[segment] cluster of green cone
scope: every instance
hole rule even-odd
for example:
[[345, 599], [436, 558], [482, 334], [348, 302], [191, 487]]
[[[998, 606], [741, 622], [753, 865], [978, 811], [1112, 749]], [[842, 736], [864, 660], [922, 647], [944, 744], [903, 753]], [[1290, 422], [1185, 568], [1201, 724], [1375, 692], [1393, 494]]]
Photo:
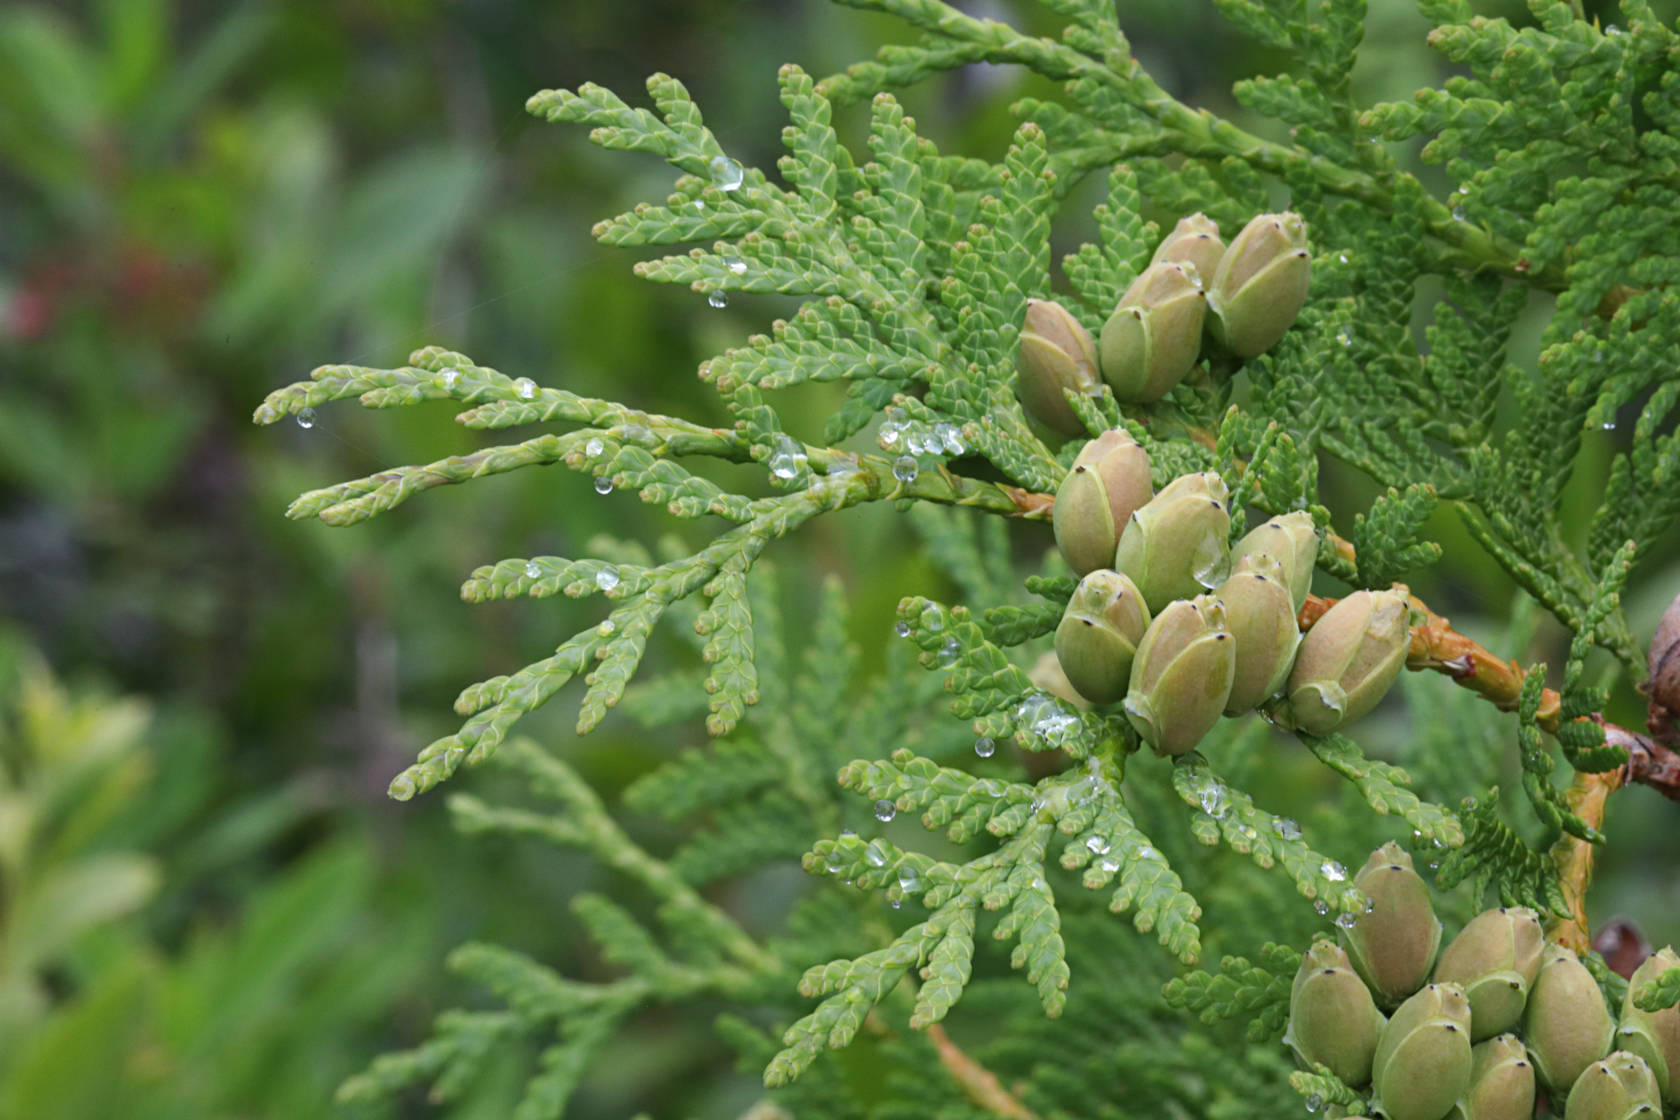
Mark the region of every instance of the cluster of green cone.
[[1181, 754], [1194, 748], [1222, 715], [1237, 715], [1264, 705], [1274, 721], [1317, 735], [1327, 734], [1375, 708], [1402, 669], [1409, 646], [1409, 610], [1406, 590], [1360, 591], [1339, 601], [1302, 637], [1296, 619], [1310, 589], [1319, 540], [1311, 515], [1299, 511], [1270, 519], [1231, 546], [1227, 487], [1216, 473], [1185, 474], [1153, 494], [1148, 454], [1127, 432], [1116, 428], [1085, 445], [1057, 492], [1051, 516], [1058, 546], [1081, 578], [1055, 634], [1056, 655], [1071, 687], [1093, 704], [1123, 703], [1125, 714], [1142, 738], [1161, 754]]
[[1054, 301], [1029, 300], [1019, 348], [1017, 392], [1029, 415], [1061, 435], [1076, 435], [1085, 430], [1064, 392], [1095, 393], [1100, 375], [1120, 402], [1145, 403], [1158, 400], [1187, 376], [1201, 352], [1204, 336], [1239, 358], [1255, 357], [1275, 344], [1298, 316], [1307, 294], [1311, 266], [1305, 228], [1298, 214], [1261, 214], [1249, 222], [1228, 248], [1220, 241], [1217, 223], [1199, 213], [1184, 218], [1158, 248], [1150, 264], [1125, 291], [1097, 340], [1068, 312]]
[[1663, 1104], [1680, 1104], [1680, 1008], [1643, 1012], [1632, 1004], [1637, 987], [1680, 962], [1670, 947], [1652, 956], [1634, 974], [1618, 1025], [1591, 973], [1572, 950], [1545, 941], [1538, 916], [1526, 907], [1498, 908], [1475, 916], [1444, 949], [1427, 888], [1405, 852], [1391, 842], [1375, 852], [1353, 881], [1372, 902], [1368, 912], [1340, 929], [1337, 941], [1317, 940], [1305, 955], [1293, 985], [1286, 1041], [1304, 1064], [1325, 1066], [1350, 1086], [1371, 1088], [1373, 1109], [1390, 1120], [1529, 1120], [1540, 1088], [1550, 1095], [1552, 1111], [1568, 1120], [1659, 1120]]

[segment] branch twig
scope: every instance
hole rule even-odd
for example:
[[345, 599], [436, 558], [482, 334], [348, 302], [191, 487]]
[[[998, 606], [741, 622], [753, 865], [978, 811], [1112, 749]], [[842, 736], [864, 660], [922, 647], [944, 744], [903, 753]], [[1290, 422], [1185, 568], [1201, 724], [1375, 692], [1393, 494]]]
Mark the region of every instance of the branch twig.
[[1037, 1116], [1001, 1085], [996, 1075], [970, 1057], [951, 1040], [941, 1024], [935, 1023], [928, 1026], [925, 1033], [937, 1050], [941, 1063], [975, 1104], [1009, 1120], [1038, 1120]]

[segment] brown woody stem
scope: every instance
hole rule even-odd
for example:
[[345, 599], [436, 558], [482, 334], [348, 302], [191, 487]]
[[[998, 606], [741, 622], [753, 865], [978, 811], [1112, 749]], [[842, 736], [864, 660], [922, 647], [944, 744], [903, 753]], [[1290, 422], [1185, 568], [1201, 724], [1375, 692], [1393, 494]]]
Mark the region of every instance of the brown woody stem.
[[970, 1057], [951, 1040], [941, 1024], [935, 1023], [928, 1026], [925, 1033], [937, 1050], [941, 1063], [949, 1074], [956, 1080], [973, 1103], [996, 1115], [1014, 1120], [1038, 1120], [1037, 1116], [1001, 1085], [996, 1075]]

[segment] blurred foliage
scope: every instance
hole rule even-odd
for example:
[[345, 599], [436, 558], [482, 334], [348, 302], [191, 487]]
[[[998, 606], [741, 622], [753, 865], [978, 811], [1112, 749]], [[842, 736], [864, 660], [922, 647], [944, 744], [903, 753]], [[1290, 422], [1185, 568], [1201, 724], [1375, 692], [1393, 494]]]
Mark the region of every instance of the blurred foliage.
[[[582, 859], [452, 836], [439, 803], [391, 806], [381, 791], [418, 745], [445, 731], [457, 683], [549, 648], [554, 613], [493, 606], [399, 611], [404, 602], [437, 603], [464, 571], [508, 553], [570, 553], [601, 530], [651, 540], [656, 519], [636, 503], [597, 500], [579, 479], [485, 482], [473, 504], [446, 493], [347, 538], [277, 516], [300, 489], [480, 445], [437, 410], [323, 416], [311, 430], [252, 430], [253, 402], [328, 355], [385, 363], [426, 341], [489, 354], [571, 388], [700, 418], [717, 407], [691, 374], [699, 359], [788, 309], [777, 297], [739, 297], [720, 313], [689, 293], [632, 284], [628, 258], [589, 241], [589, 223], [664, 188], [663, 168], [607, 155], [523, 112], [531, 90], [591, 81], [626, 90], [655, 70], [681, 77], [732, 149], [759, 166], [773, 161], [784, 116], [772, 97], [778, 62], [829, 73], [900, 33], [885, 17], [796, 0], [711, 4], [640, 0], [611, 4], [150, 0], [27, 0], [0, 7], [0, 610], [20, 631], [0, 648], [0, 1117], [322, 1115], [335, 1085], [378, 1053], [422, 1039], [436, 1010], [474, 997], [435, 963], [468, 937], [517, 947], [571, 976], [602, 971], [563, 904], [598, 874]], [[736, 1077], [704, 1017], [637, 1019], [574, 1106], [578, 1115], [735, 1114], [752, 1101], [757, 1070]], [[1133, 48], [1174, 95], [1263, 132], [1272, 127], [1231, 101], [1230, 83], [1277, 65], [1200, 3], [1148, 0], [1126, 6]], [[839, 575], [866, 670], [876, 672], [900, 591], [949, 596], [952, 587], [895, 541], [903, 526], [871, 510], [780, 555], [784, 567]], [[1613, 801], [1592, 916], [1631, 913], [1658, 943], [1680, 940], [1680, 881], [1665, 861], [1655, 798]], [[922, 129], [950, 153], [998, 156], [1012, 127], [1009, 102], [1055, 92], [1042, 80], [980, 66], [903, 94]], [[1425, 530], [1452, 558], [1413, 585], [1466, 632], [1488, 641], [1512, 590], [1454, 520], [1439, 512]], [[705, 737], [692, 718], [651, 736], [613, 719], [587, 745], [571, 744], [563, 713], [528, 724], [605, 791]], [[1361, 101], [1400, 97], [1443, 76], [1411, 4], [1373, 4], [1355, 87]], [[1310, 766], [1256, 763], [1248, 780], [1308, 823], [1340, 811]], [[1584, 530], [1631, 424], [1589, 435], [1562, 519]], [[781, 913], [801, 884], [790, 863], [713, 894], [749, 927]], [[1675, 559], [1651, 569], [1623, 598], [1643, 639], [1680, 578]], [[514, 1060], [465, 1095], [453, 1115], [500, 1115], [521, 1085]], [[1376, 487], [1326, 464], [1321, 491], [1333, 510], [1368, 509]], [[1514, 657], [1564, 664], [1558, 630], [1541, 624]], [[992, 1040], [986, 1060], [1031, 1069], [1030, 1040]], [[811, 425], [832, 409], [818, 386], [784, 410]], [[1052, 23], [1035, 5], [968, 4], [1004, 18]], [[1410, 730], [1400, 721], [1370, 731], [1396, 753]], [[836, 116], [849, 143], [862, 135], [866, 109]], [[1516, 331], [1532, 356], [1544, 307]], [[1091, 232], [1057, 228], [1057, 258]], [[1523, 22], [1520, 3], [1476, 7]], [[1442, 798], [1459, 773], [1419, 782]], [[650, 665], [684, 651], [655, 640]], [[1256, 951], [1236, 935], [1210, 953]], [[77, 683], [59, 684], [32, 646]], [[788, 580], [791, 609], [810, 589]], [[1680, 556], [1677, 532], [1655, 554]]]

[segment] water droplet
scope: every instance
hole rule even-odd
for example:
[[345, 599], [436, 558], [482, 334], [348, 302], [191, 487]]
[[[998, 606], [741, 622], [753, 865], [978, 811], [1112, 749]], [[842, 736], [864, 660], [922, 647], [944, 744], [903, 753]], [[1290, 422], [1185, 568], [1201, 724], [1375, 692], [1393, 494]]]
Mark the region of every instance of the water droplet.
[[902, 436], [902, 424], [890, 421], [883, 424], [878, 435], [879, 444], [885, 449], [895, 448]]
[[877, 820], [883, 822], [889, 822], [896, 816], [896, 807], [892, 801], [885, 799], [875, 801], [874, 808], [874, 814]]
[[782, 437], [778, 443], [775, 451], [769, 458], [770, 472], [779, 479], [793, 479], [806, 464], [807, 456], [799, 444], [787, 437]]
[[710, 160], [708, 168], [713, 183], [721, 190], [728, 192], [738, 189], [744, 182], [744, 168], [739, 162], [723, 155], [717, 155]]
[[898, 883], [901, 890], [907, 894], [919, 893], [923, 889], [921, 881], [913, 871], [901, 871]]
[[938, 423], [933, 430], [933, 435], [950, 455], [960, 455], [964, 453], [965, 447], [960, 437], [960, 431], [955, 425], [948, 423]]
[[1093, 835], [1087, 838], [1085, 845], [1094, 855], [1106, 855], [1112, 847], [1105, 838], [1097, 835]]
[[747, 266], [746, 262], [737, 257], [729, 256], [725, 256], [722, 261], [727, 270], [734, 275], [744, 275], [747, 271]]
[[1228, 791], [1222, 782], [1216, 778], [1197, 775], [1191, 778], [1191, 791], [1204, 812], [1216, 819], [1223, 819], [1229, 808]]
[[590, 458], [597, 458], [604, 452], [605, 448], [604, 443], [599, 437], [592, 438], [586, 443], [585, 450], [586, 456]]
[[539, 564], [534, 560], [528, 560], [524, 567], [524, 571], [527, 578], [532, 579], [538, 579], [541, 574], [541, 569]]
[[594, 488], [597, 493], [603, 495], [610, 494], [614, 486], [612, 479], [606, 476], [602, 476], [594, 479]]
[[602, 621], [597, 628], [597, 633], [602, 636], [609, 636], [614, 633], [616, 628], [615, 623], [610, 619]]
[[1467, 220], [1467, 214], [1464, 206], [1460, 204], [1453, 207], [1451, 212], [1452, 218], [1456, 221], [1463, 221]]
[[1338, 331], [1336, 338], [1337, 342], [1344, 347], [1351, 347], [1352, 341], [1351, 336], [1347, 330], [1343, 329]]
[[1351, 930], [1356, 923], [1357, 919], [1355, 915], [1344, 911], [1337, 916], [1334, 920], [1334, 924], [1339, 928], [1346, 930]]
[[942, 666], [949, 667], [957, 661], [960, 651], [959, 643], [955, 637], [950, 637], [942, 644], [940, 652], [940, 662]]
[[727, 297], [725, 293], [721, 291], [713, 291], [708, 294], [707, 299], [708, 305], [715, 309], [724, 309], [727, 305]]
[[466, 748], [459, 746], [452, 746], [445, 751], [443, 756], [445, 765], [452, 771], [458, 768], [466, 755]]
[[1286, 840], [1294, 840], [1299, 839], [1302, 833], [1299, 824], [1290, 818], [1276, 818], [1273, 823], [1273, 830], [1277, 835]]
[[1120, 866], [1120, 862], [1112, 857], [1108, 857], [1100, 860], [1097, 865], [1102, 872], [1112, 874], [1119, 870]]
[[866, 847], [863, 854], [865, 859], [872, 867], [883, 867], [887, 861], [886, 853], [878, 841], [872, 841]]
[[1346, 867], [1339, 862], [1331, 860], [1327, 860], [1321, 864], [1321, 872], [1326, 879], [1333, 882], [1340, 882], [1346, 880], [1347, 874]]
[[889, 907], [894, 910], [899, 910], [902, 906], [902, 899], [896, 898], [887, 900]]
[[441, 380], [444, 387], [451, 390], [455, 387], [460, 375], [458, 370], [454, 368], [449, 368], [441, 371]]
[[895, 459], [892, 467], [894, 478], [903, 483], [913, 482], [919, 472], [919, 465], [913, 457], [906, 455]]
[[306, 407], [297, 412], [295, 419], [297, 424], [301, 428], [306, 430], [311, 429], [315, 426], [316, 420], [316, 412], [314, 408]]
[[1604, 27], [1604, 35], [1609, 36], [1619, 36], [1625, 33], [1617, 25], [1611, 24]]
[[900, 637], [909, 637], [911, 633], [911, 627], [908, 622], [901, 620], [895, 624], [894, 631]]
[[618, 586], [620, 582], [620, 576], [613, 569], [603, 569], [596, 572], [595, 581], [598, 589], [604, 592], [609, 592]]
[[1308, 1112], [1316, 1112], [1323, 1107], [1324, 1101], [1321, 1095], [1315, 1093], [1307, 1097], [1305, 1101], [1305, 1107]]
[[1350, 259], [1347, 253], [1342, 252], [1337, 255], [1340, 263], [1346, 264], [1350, 262]]
[[981, 758], [990, 758], [995, 752], [995, 743], [993, 739], [983, 736], [976, 739], [974, 746], [974, 753]]
[[1313, 902], [1313, 909], [1321, 916], [1327, 914], [1329, 908], [1327, 903], [1322, 899], [1318, 899]]
[[938, 604], [928, 603], [922, 610], [920, 620], [923, 629], [932, 632], [943, 630], [943, 614]]
[[534, 382], [528, 378], [521, 377], [515, 380], [512, 387], [519, 398], [526, 400], [534, 399], [537, 393], [537, 388]]
[[1135, 853], [1134, 858], [1141, 861], [1153, 860], [1158, 858], [1158, 853], [1150, 846], [1146, 845], [1139, 848]]
[[1228, 573], [1229, 556], [1224, 537], [1217, 532], [1208, 532], [1197, 545], [1192, 555], [1192, 576], [1204, 588], [1211, 589], [1220, 585]]
[[1601, 423], [1601, 430], [1608, 431], [1616, 430], [1617, 424], [1615, 420], [1609, 420]]

